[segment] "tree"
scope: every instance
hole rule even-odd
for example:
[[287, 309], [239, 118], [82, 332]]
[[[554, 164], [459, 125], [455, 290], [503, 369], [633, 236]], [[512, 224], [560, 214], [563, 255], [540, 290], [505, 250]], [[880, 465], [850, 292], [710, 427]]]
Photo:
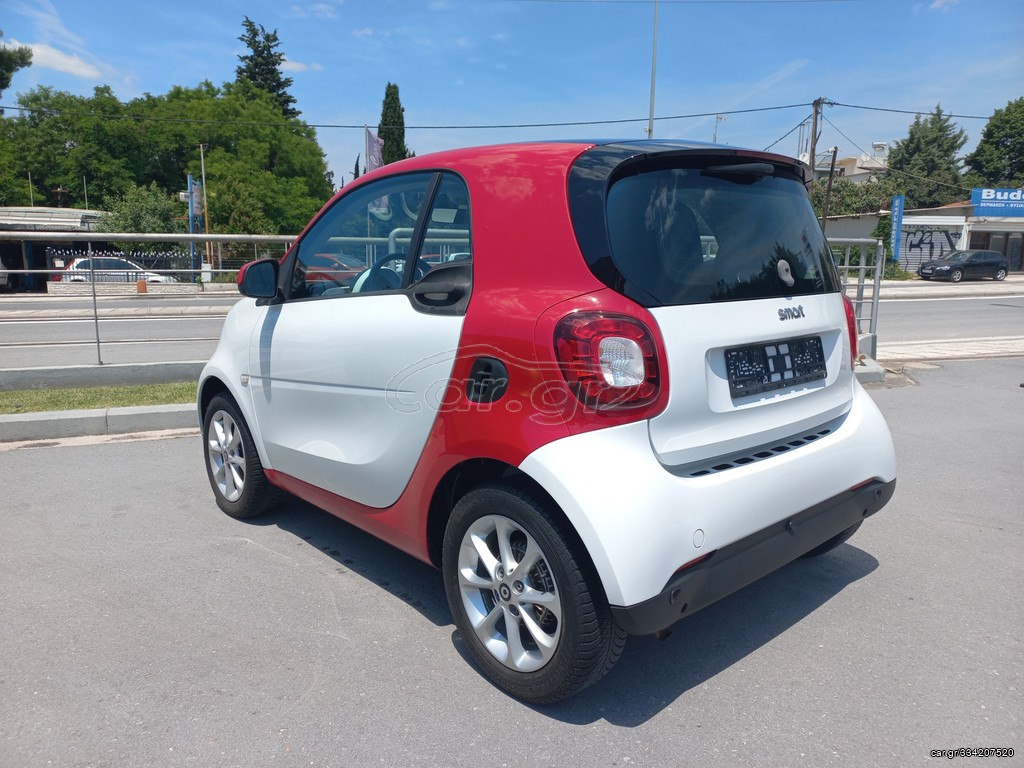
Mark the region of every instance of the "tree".
[[187, 174], [200, 178], [200, 143], [205, 147], [211, 230], [229, 231], [234, 222], [245, 222], [246, 232], [296, 234], [334, 192], [323, 155], [314, 130], [296, 118], [283, 121], [275, 98], [247, 80], [217, 88], [207, 81], [194, 88], [173, 87], [167, 95], [146, 95], [122, 105], [106, 86], [97, 89], [89, 99], [43, 87], [19, 96], [19, 105], [25, 109], [15, 118], [0, 120], [0, 197], [7, 206], [29, 204], [27, 180], [31, 172], [36, 205], [54, 205], [57, 189], [69, 190], [71, 207], [84, 207], [83, 175], [88, 181], [89, 206], [106, 211], [133, 186], [154, 184], [169, 197], [185, 188]]
[[102, 215], [97, 223], [96, 231], [105, 232], [172, 233], [185, 231], [184, 221], [186, 214], [179, 202], [152, 182], [147, 188], [133, 184], [123, 193], [108, 200], [106, 207], [108, 211]]
[[292, 78], [284, 77], [280, 69], [285, 56], [277, 51], [279, 41], [276, 30], [268, 32], [262, 25], [258, 25], [246, 16], [243, 21], [244, 33], [238, 39], [248, 47], [249, 53], [238, 57], [241, 63], [236, 70], [236, 81], [248, 80], [259, 89], [272, 95], [279, 106], [282, 114], [288, 118], [296, 117], [301, 113], [292, 106], [297, 101], [286, 91], [293, 83]]
[[1004, 109], [997, 109], [986, 125], [977, 148], [966, 159], [966, 164], [971, 172], [970, 179], [973, 186], [986, 187], [1024, 187], [1024, 97], [1009, 102]]
[[385, 165], [400, 160], [415, 156], [405, 144], [405, 132], [404, 109], [401, 104], [398, 85], [388, 82], [386, 86], [377, 136], [384, 141], [382, 152], [382, 160]]
[[909, 128], [907, 138], [896, 142], [888, 157], [888, 168], [884, 177], [893, 180], [906, 196], [906, 208], [929, 208], [964, 200], [969, 194], [959, 170], [960, 162], [957, 154], [967, 141], [966, 133], [953, 125], [950, 118], [942, 113], [941, 106], [937, 105], [935, 111], [923, 119], [919, 114]]
[[[7, 47], [0, 44], [0, 96], [10, 86], [14, 73], [20, 69], [31, 66], [32, 54], [31, 49], [25, 46], [13, 47]], [[3, 31], [0, 29], [0, 39], [3, 39]]]

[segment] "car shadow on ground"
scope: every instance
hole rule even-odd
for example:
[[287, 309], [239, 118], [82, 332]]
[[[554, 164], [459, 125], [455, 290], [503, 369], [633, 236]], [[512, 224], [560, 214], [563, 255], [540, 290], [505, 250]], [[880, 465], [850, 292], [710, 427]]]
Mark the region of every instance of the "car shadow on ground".
[[848, 543], [823, 556], [796, 561], [674, 625], [671, 636], [661, 641], [652, 636], [630, 637], [622, 657], [606, 678], [579, 696], [541, 710], [550, 717], [567, 723], [587, 724], [600, 720], [627, 727], [639, 726], [673, 704], [681, 695], [707, 682], [778, 637], [844, 590], [876, 569], [879, 562], [869, 554]]
[[414, 558], [352, 525], [308, 503], [295, 499], [287, 499], [277, 509], [266, 514], [243, 522], [260, 526], [275, 526], [301, 539], [335, 560], [347, 570], [386, 590], [415, 609], [435, 626], [452, 626], [440, 572], [429, 565]]
[[[650, 720], [688, 691], [707, 682], [799, 623], [850, 585], [870, 574], [879, 566], [876, 558], [848, 543], [820, 557], [796, 561], [674, 625], [671, 636], [661, 641], [651, 636], [629, 638], [624, 653], [611, 673], [599, 683], [574, 697], [553, 705], [531, 707], [541, 714], [566, 723], [584, 725], [600, 720], [630, 728]], [[439, 571], [320, 509], [299, 500], [287, 500], [274, 512], [243, 522], [260, 526], [276, 526], [310, 544], [347, 569], [402, 600], [437, 627], [453, 627]], [[457, 631], [451, 635], [454, 648], [471, 667], [477, 667]]]

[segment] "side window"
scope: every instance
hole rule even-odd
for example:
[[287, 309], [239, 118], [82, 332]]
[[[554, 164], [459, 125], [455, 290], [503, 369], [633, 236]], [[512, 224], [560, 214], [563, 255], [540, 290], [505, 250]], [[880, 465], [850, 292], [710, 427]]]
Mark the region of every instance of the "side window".
[[339, 199], [316, 223], [299, 243], [287, 287], [288, 297], [294, 299], [338, 296], [353, 293], [370, 293], [396, 290], [400, 288], [418, 218], [435, 174], [424, 172], [389, 178], [368, 184]]
[[444, 173], [432, 202], [426, 230], [418, 255], [416, 279], [421, 277], [423, 272], [442, 264], [469, 261], [472, 257], [472, 246], [468, 190], [463, 180], [454, 174]]

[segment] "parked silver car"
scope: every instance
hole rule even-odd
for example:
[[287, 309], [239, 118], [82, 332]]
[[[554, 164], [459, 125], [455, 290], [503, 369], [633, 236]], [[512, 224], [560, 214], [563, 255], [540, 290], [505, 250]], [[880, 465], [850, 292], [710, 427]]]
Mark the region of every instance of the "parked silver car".
[[63, 272], [58, 274], [55, 279], [70, 282], [88, 282], [95, 277], [95, 282], [135, 282], [142, 280], [152, 283], [172, 283], [178, 281], [172, 276], [148, 271], [141, 266], [127, 259], [104, 256], [95, 256], [91, 258], [77, 258], [70, 262]]

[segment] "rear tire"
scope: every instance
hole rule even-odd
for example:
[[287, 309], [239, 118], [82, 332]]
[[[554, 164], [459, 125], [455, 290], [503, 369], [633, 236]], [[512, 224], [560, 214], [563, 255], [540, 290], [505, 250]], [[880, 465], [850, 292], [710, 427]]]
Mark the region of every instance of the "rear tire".
[[802, 555], [803, 558], [810, 558], [819, 556], [831, 551], [844, 543], [855, 534], [862, 524], [860, 521]]
[[229, 395], [217, 395], [211, 400], [204, 417], [204, 432], [207, 474], [218, 505], [228, 515], [237, 519], [249, 518], [268, 512], [280, 499], [282, 493], [267, 480], [249, 429], [235, 401]]
[[1003, 268], [999, 268], [994, 275], [994, 279], [997, 281], [1003, 281], [1007, 276], [1007, 270]]
[[546, 505], [524, 491], [504, 485], [485, 485], [470, 492], [456, 503], [444, 537], [442, 569], [447, 598], [457, 629], [483, 673], [499, 688], [518, 699], [537, 704], [551, 703], [578, 692], [598, 681], [613, 667], [623, 649], [627, 635], [614, 620], [589, 560], [577, 553], [560, 520]]

